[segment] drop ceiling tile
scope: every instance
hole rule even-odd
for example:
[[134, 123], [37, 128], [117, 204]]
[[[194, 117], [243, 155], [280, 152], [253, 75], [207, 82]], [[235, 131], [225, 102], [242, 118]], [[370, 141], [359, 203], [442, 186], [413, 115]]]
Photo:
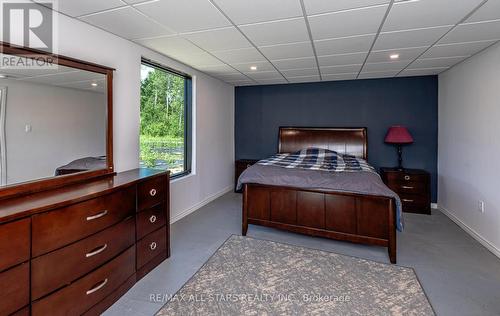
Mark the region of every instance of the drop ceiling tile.
[[381, 71], [379, 72], [369, 72], [361, 73], [358, 78], [359, 79], [368, 79], [383, 78], [387, 78], [394, 77], [397, 75], [398, 71]]
[[500, 19], [495, 21], [485, 22], [470, 23], [464, 24], [459, 25], [455, 28], [442, 39], [439, 44], [455, 43], [464, 42], [478, 41], [489, 40], [496, 40], [500, 39]]
[[252, 66], [258, 67], [256, 71], [274, 71], [275, 69], [272, 64], [266, 61], [264, 62], [257, 62], [247, 63], [235, 64], [231, 64], [231, 66], [238, 70], [242, 72], [254, 72], [251, 69]]
[[406, 69], [399, 74], [398, 77], [418, 76], [435, 75], [440, 73], [448, 69], [447, 67], [442, 67], [444, 68], [433, 68], [413, 69]]
[[322, 76], [323, 75], [337, 74], [348, 73], [358, 73], [361, 69], [362, 64], [356, 64], [352, 65], [343, 65], [339, 66], [323, 67], [320, 68]]
[[295, 69], [281, 71], [285, 77], [291, 77], [308, 76], [312, 76], [319, 75], [318, 70], [317, 68], [313, 68], [309, 69]]
[[235, 73], [235, 69], [225, 64], [221, 63], [219, 64], [214, 65], [202, 66], [198, 67], [199, 70], [214, 76], [226, 74]]
[[216, 65], [220, 63], [220, 60], [219, 60], [213, 56], [208, 53], [204, 52], [203, 52], [196, 54], [184, 55], [175, 57], [177, 60], [182, 62], [195, 68], [206, 66]]
[[478, 5], [483, 0], [469, 0], [465, 1], [449, 0], [420, 0], [416, 1], [396, 2], [391, 9], [386, 21], [384, 24], [382, 31], [392, 31], [431, 27], [447, 25], [455, 25]]
[[364, 53], [343, 54], [337, 55], [331, 55], [319, 56], [318, 58], [319, 64], [321, 67], [328, 66], [347, 65], [358, 64], [362, 64], [367, 54], [366, 52]]
[[400, 60], [412, 60], [416, 58], [426, 50], [429, 46], [425, 46], [421, 47], [417, 47], [403, 48], [387, 50], [373, 51], [370, 54], [367, 60], [368, 63], [389, 62], [393, 60], [389, 57], [394, 54], [398, 54]]
[[285, 44], [276, 45], [268, 46], [264, 46], [258, 47], [261, 51], [268, 59], [272, 60], [279, 59], [298, 58], [309, 57], [313, 57], [314, 55], [310, 41], [306, 41], [308, 42], [304, 42]]
[[[122, 1], [118, 0], [109, 0], [105, 1], [99, 0], [87, 0], [83, 1], [77, 0], [59, 0], [53, 8], [58, 11], [73, 17], [89, 14], [101, 11], [115, 8], [120, 7], [125, 5]], [[37, 2], [42, 4], [48, 1], [42, 0], [37, 0], [33, 2]]]
[[309, 76], [291, 77], [287, 77], [287, 80], [291, 83], [296, 83], [315, 82], [319, 82], [321, 81], [319, 76], [317, 75], [315, 76]]
[[132, 8], [130, 7], [123, 8], [86, 16], [79, 19], [106, 30], [110, 32], [128, 39], [132, 39], [152, 37], [173, 34], [172, 32], [164, 28], [160, 25], [149, 19]]
[[258, 71], [256, 72], [246, 73], [247, 76], [255, 80], [270, 79], [279, 79], [284, 77], [278, 73], [280, 72], [274, 71]]
[[252, 80], [243, 74], [238, 72], [234, 72], [236, 73], [227, 74], [223, 74], [216, 76], [222, 80], [227, 81], [250, 81]]
[[343, 74], [338, 74], [326, 75], [322, 75], [323, 82], [324, 81], [330, 81], [349, 80], [353, 80], [357, 78], [358, 73], [345, 73]]
[[377, 33], [378, 29], [387, 10], [387, 5], [383, 5], [379, 6], [346, 11], [337, 12], [312, 16], [309, 17], [309, 21], [313, 38], [315, 40], [361, 35]]
[[285, 84], [289, 82], [286, 79], [282, 78], [276, 78], [274, 79], [260, 79], [257, 81], [261, 84], [267, 84], [265, 85], [274, 84]]
[[214, 52], [212, 53], [223, 61], [230, 64], [237, 64], [244, 63], [261, 62], [266, 61], [265, 59], [255, 48], [251, 47], [252, 48], [247, 48], [232, 50]]
[[464, 56], [462, 57], [458, 57], [436, 58], [429, 58], [423, 59], [421, 58], [413, 62], [408, 68], [412, 69], [419, 68], [433, 68], [446, 67], [450, 67], [462, 61], [468, 57]]
[[308, 15], [345, 10], [377, 5], [389, 3], [389, 0], [329, 0], [304, 0], [304, 4]]
[[253, 47], [238, 30], [234, 27], [230, 27], [226, 28], [223, 28], [184, 34], [182, 36], [204, 49], [210, 51], [215, 51], [235, 49]]
[[483, 21], [500, 19], [500, 1], [496, 0], [489, 0], [482, 6], [470, 17], [465, 21], [468, 22], [476, 22]]
[[436, 45], [430, 48], [426, 53], [422, 55], [422, 58], [438, 58], [442, 57], [463, 56], [469, 56], [473, 55], [491, 45], [497, 41], [493, 40], [494, 41], [483, 41], [462, 43], [446, 44], [440, 45]]
[[[136, 42], [149, 48], [166, 55], [176, 59], [183, 56], [191, 56], [200, 54], [205, 53], [202, 49], [198, 48], [187, 40], [178, 36], [171, 36], [167, 37], [162, 37], [147, 39], [136, 40]], [[213, 63], [212, 65], [220, 64], [220, 61]]]
[[294, 69], [309, 68], [313, 68], [317, 66], [316, 61], [314, 57], [309, 57], [305, 58], [287, 59], [276, 60], [272, 60], [272, 63], [280, 70]]
[[348, 53], [361, 52], [365, 52], [369, 50], [373, 41], [375, 37], [375, 34], [366, 35], [349, 37], [322, 40], [315, 41], [315, 45], [316, 49], [318, 55], [328, 55]]
[[443, 26], [445, 27], [440, 27], [399, 31], [381, 33], [378, 38], [374, 46], [373, 50], [385, 50], [399, 48], [412, 47], [429, 46], [435, 42], [449, 30], [452, 26]]
[[297, 18], [292, 19], [245, 25], [239, 27], [253, 43], [258, 46], [264, 46], [307, 41], [309, 38], [304, 18]]
[[222, 10], [237, 25], [283, 19], [302, 16], [302, 10], [299, 1], [281, 0], [275, 0], [271, 1], [267, 0], [216, 0], [215, 2]]
[[411, 60], [404, 60], [402, 61], [381, 62], [379, 63], [368, 63], [364, 66], [362, 71], [365, 72], [385, 72], [400, 71], [404, 68], [409, 64], [411, 63]]
[[150, 0], [121, 0], [127, 3], [128, 4], [136, 4], [148, 1], [152, 1]]
[[191, 0], [187, 1], [169, 0], [159, 0], [139, 4], [134, 7], [156, 20], [158, 22], [178, 32], [188, 32], [230, 26], [230, 22], [207, 0]]

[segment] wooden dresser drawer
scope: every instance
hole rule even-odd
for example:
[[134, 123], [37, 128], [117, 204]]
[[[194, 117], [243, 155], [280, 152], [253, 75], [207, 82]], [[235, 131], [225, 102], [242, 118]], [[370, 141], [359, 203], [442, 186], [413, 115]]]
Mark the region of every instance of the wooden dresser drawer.
[[164, 201], [166, 195], [165, 193], [168, 183], [167, 185], [168, 178], [164, 176], [159, 176], [139, 183], [137, 187], [138, 205], [138, 211], [140, 211], [154, 206]]
[[428, 198], [424, 196], [419, 195], [415, 195], [403, 193], [399, 194], [403, 207], [403, 209], [408, 210], [412, 210], [412, 211], [425, 209], [429, 208], [429, 205]]
[[406, 182], [394, 181], [396, 182], [392, 182], [388, 185], [390, 189], [397, 193], [422, 194], [427, 194], [427, 190], [428, 190], [426, 182], [409, 182], [411, 181]]
[[165, 215], [164, 204], [161, 204], [149, 209], [142, 211], [137, 214], [137, 240], [165, 225], [166, 221]]
[[9, 223], [0, 225], [0, 271], [4, 270], [15, 265], [23, 262], [29, 260], [30, 256], [30, 236], [31, 230], [30, 225], [31, 219], [28, 218]]
[[132, 217], [89, 237], [68, 246], [33, 259], [32, 264], [31, 280], [32, 284], [32, 299], [37, 299], [77, 279], [101, 265], [129, 247], [135, 243], [135, 219]]
[[66, 287], [40, 300], [33, 302], [32, 307], [32, 315], [49, 315], [53, 316], [60, 315], [81, 315], [112, 293], [124, 283], [129, 277], [135, 273], [135, 247], [130, 247], [129, 249], [105, 265]]
[[167, 232], [166, 230], [166, 226], [163, 227], [145, 236], [144, 238], [137, 242], [137, 267], [138, 269], [142, 267], [156, 256], [162, 252], [166, 250], [166, 236]]
[[0, 315], [8, 315], [17, 311], [29, 304], [29, 263], [24, 263], [1, 273], [0, 274], [0, 286], [2, 287], [0, 297]]
[[72, 205], [64, 208], [33, 216], [32, 225], [32, 256], [37, 256], [59, 248], [86, 237], [114, 224], [131, 215], [134, 214], [135, 204], [134, 186], [130, 188]]

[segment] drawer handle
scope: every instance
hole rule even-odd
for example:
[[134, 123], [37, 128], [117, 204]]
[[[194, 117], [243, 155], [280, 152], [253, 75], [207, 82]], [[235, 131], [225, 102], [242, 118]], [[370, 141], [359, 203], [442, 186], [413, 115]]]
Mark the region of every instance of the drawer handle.
[[153, 250], [154, 250], [158, 247], [157, 246], [156, 242], [152, 242], [150, 245], [150, 249]]
[[247, 164], [246, 168], [247, 167], [248, 168], [252, 166], [251, 164]]
[[405, 175], [404, 178], [405, 180], [409, 180], [412, 178], [408, 175]]
[[154, 215], [152, 215], [149, 219], [149, 220], [151, 223], [155, 223], [157, 219], [158, 218]]
[[414, 189], [414, 187], [412, 186], [404, 186], [403, 184], [402, 188], [405, 189]]
[[414, 202], [414, 200], [410, 199], [402, 199], [403, 202]]
[[104, 245], [93, 251], [86, 254], [86, 258], [88, 258], [98, 254], [102, 252], [107, 248], [107, 244], [104, 244]]
[[89, 221], [97, 219], [102, 217], [108, 214], [108, 210], [105, 210], [95, 215], [86, 217], [86, 220]]
[[151, 189], [149, 192], [150, 196], [154, 197], [157, 193], [157, 190], [155, 189]]
[[89, 295], [99, 290], [105, 286], [107, 284], [108, 280], [107, 277], [106, 279], [93, 288], [87, 291], [86, 290], [86, 295]]

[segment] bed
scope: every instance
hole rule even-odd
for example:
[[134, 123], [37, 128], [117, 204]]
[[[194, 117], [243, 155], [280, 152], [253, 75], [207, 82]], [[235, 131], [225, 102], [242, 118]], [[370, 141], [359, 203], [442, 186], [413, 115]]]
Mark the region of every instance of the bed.
[[[387, 247], [391, 264], [396, 262], [396, 228], [400, 229], [401, 218], [399, 197], [385, 186], [376, 173], [360, 172], [339, 172], [334, 175], [325, 172], [282, 168], [257, 164], [247, 169], [238, 180], [243, 188], [242, 223], [242, 236], [247, 234], [249, 224], [271, 227], [298, 233], [363, 244]], [[279, 131], [279, 154], [291, 153], [312, 147], [331, 150], [343, 155], [350, 155], [367, 160], [367, 128], [315, 128], [281, 127]]]

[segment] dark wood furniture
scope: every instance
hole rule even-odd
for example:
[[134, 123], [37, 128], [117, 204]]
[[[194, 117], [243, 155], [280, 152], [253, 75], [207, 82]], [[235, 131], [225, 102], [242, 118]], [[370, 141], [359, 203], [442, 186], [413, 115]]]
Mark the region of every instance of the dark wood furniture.
[[418, 169], [406, 169], [400, 170], [396, 168], [381, 168], [380, 170], [381, 176], [385, 184], [392, 190], [399, 195], [403, 206], [403, 211], [431, 215], [431, 210], [430, 175], [427, 171]]
[[144, 169], [136, 169], [103, 178], [93, 179], [59, 188], [35, 193], [28, 196], [14, 197], [0, 201], [0, 283], [3, 287], [0, 302], [0, 316], [15, 313], [19, 315], [96, 315], [104, 311], [129, 289], [137, 281], [170, 255], [169, 220], [169, 172]]
[[28, 58], [36, 58], [36, 64], [40, 64], [45, 63], [49, 65], [54, 64], [102, 74], [106, 76], [107, 93], [106, 132], [106, 167], [102, 169], [62, 175], [60, 176], [0, 187], [0, 199], [37, 192], [48, 189], [61, 187], [72, 183], [76, 183], [88, 179], [113, 174], [114, 170], [113, 157], [113, 77], [114, 68], [112, 68], [88, 62], [64, 56], [53, 54], [38, 50], [14, 45], [4, 42], [0, 42], [0, 51], [4, 54], [18, 56]]
[[[244, 184], [242, 212], [243, 210], [242, 234], [246, 235], [248, 228], [248, 224], [267, 226], [304, 234], [360, 243], [387, 247], [391, 263], [396, 263], [396, 211], [394, 199], [388, 197], [338, 192], [331, 192], [324, 190], [312, 190], [291, 186], [273, 186], [257, 184]], [[306, 128], [282, 127], [279, 131], [279, 153], [290, 153], [309, 147], [316, 147], [329, 149], [367, 159], [367, 128]]]
[[258, 160], [252, 159], [240, 159], [235, 161], [235, 187], [234, 191], [238, 193], [242, 193], [242, 190], [237, 190], [237, 183], [240, 176], [243, 172], [245, 170], [249, 167], [257, 162], [258, 162]]

